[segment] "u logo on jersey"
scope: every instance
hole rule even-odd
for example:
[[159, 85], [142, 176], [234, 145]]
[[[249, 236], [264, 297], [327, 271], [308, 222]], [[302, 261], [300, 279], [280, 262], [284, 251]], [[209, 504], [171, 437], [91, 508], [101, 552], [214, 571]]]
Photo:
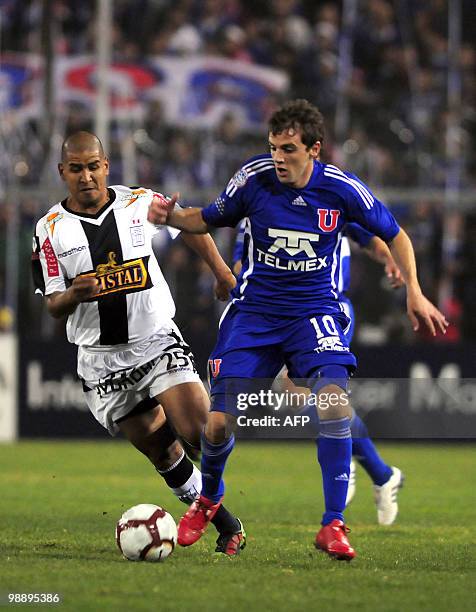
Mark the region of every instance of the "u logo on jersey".
[[324, 232], [330, 232], [336, 229], [339, 216], [340, 216], [340, 210], [317, 209], [318, 217], [318, 227]]
[[219, 375], [222, 361], [222, 359], [209, 359], [208, 363], [209, 365], [209, 369], [211, 377], [215, 378]]

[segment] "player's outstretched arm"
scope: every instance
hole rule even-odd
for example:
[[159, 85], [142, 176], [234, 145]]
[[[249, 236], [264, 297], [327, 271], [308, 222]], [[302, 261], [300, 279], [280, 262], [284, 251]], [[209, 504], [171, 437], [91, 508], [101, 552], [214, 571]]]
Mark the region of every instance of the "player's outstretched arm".
[[401, 229], [390, 245], [390, 249], [393, 256], [403, 275], [407, 289], [407, 312], [415, 332], [419, 329], [419, 319], [423, 321], [433, 335], [436, 335], [437, 329], [444, 334], [449, 324], [444, 315], [423, 295], [418, 281], [414, 251], [410, 239], [404, 230]]
[[46, 298], [47, 307], [50, 314], [55, 318], [61, 318], [62, 316], [72, 314], [79, 304], [95, 297], [99, 292], [99, 284], [97, 279], [93, 276], [79, 276], [74, 279], [71, 285], [67, 290], [50, 294]]
[[155, 194], [149, 207], [148, 216], [148, 221], [156, 225], [168, 225], [189, 233], [202, 234], [208, 233], [209, 230], [207, 224], [203, 221], [202, 213], [200, 208], [180, 208], [174, 209], [179, 197], [179, 193], [174, 193], [171, 198], [165, 198]]
[[373, 236], [366, 247], [364, 249], [371, 258], [384, 266], [385, 273], [390, 283], [393, 288], [398, 288], [404, 285], [404, 280], [401, 272], [393, 257], [387, 244], [383, 240], [376, 236]]
[[210, 267], [216, 279], [215, 294], [218, 299], [224, 301], [228, 300], [230, 292], [236, 285], [236, 280], [232, 272], [221, 256], [212, 237], [208, 234], [200, 235], [189, 234], [184, 232], [181, 236], [185, 243], [193, 249]]

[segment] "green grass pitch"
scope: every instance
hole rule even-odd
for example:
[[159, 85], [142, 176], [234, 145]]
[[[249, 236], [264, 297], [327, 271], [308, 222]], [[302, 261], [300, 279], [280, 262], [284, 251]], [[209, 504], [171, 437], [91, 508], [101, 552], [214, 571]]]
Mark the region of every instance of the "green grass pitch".
[[400, 515], [394, 527], [378, 527], [370, 482], [359, 467], [356, 497], [347, 512], [351, 541], [359, 556], [351, 563], [334, 561], [312, 547], [322, 510], [321, 480], [313, 443], [238, 443], [227, 467], [227, 505], [244, 521], [248, 534], [248, 546], [240, 557], [231, 559], [213, 553], [216, 536], [212, 528], [194, 547], [177, 549], [164, 564], [128, 563], [117, 550], [114, 537], [115, 522], [126, 508], [142, 502], [162, 504], [178, 519], [185, 508], [170, 493], [144, 457], [124, 442], [26, 442], [0, 446], [0, 596], [4, 604], [8, 593], [59, 593], [63, 601], [55, 607], [62, 610], [150, 610], [167, 611], [278, 610], [449, 611], [476, 610], [475, 561], [476, 446], [467, 444], [385, 444], [380, 447], [387, 460], [403, 469], [407, 480], [400, 496]]

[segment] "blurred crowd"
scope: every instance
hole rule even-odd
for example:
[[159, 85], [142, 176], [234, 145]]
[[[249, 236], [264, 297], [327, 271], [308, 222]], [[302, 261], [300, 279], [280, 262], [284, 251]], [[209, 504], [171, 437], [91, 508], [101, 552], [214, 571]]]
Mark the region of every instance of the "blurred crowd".
[[[215, 55], [285, 70], [291, 81], [287, 97], [305, 97], [319, 106], [326, 118], [325, 159], [346, 167], [368, 182], [378, 195], [380, 188], [461, 189], [467, 192], [475, 186], [476, 62], [473, 2], [461, 0], [461, 43], [450, 61], [447, 0], [340, 0], [115, 0], [113, 39], [115, 59], [125, 62], [141, 62], [145, 56], [162, 55], [191, 57], [200, 54]], [[264, 151], [265, 133], [244, 133], [236, 114], [225, 113], [215, 130], [185, 131], [166, 124], [160, 102], [151, 100], [144, 123], [134, 132], [138, 183], [157, 187], [166, 192], [180, 189], [190, 204], [204, 204], [203, 191], [216, 195], [247, 156]], [[428, 198], [410, 202], [395, 199], [391, 203], [395, 214], [414, 240], [423, 287], [454, 323], [447, 340], [476, 339], [476, 329], [470, 313], [476, 296], [475, 257], [476, 215], [470, 211], [476, 200], [463, 210], [455, 203], [449, 211], [444, 202]], [[176, 292], [179, 322], [198, 338], [211, 331], [219, 311], [211, 296], [211, 275], [178, 241], [160, 249], [165, 269]], [[353, 294], [362, 325], [361, 342], [380, 342], [408, 339], [407, 326], [402, 321], [402, 294], [390, 291], [380, 281], [380, 272], [355, 252]], [[55, 53], [72, 55], [94, 52], [96, 1], [49, 0]], [[42, 0], [0, 0], [2, 51], [42, 52]], [[114, 124], [110, 152], [112, 163], [111, 183], [122, 182], [121, 127]], [[34, 186], [39, 179], [41, 157], [33, 144], [27, 173], [21, 165], [15, 171], [19, 184]], [[30, 198], [23, 203], [20, 225], [26, 237], [30, 232], [33, 220], [49, 203]], [[65, 131], [92, 127], [92, 118], [81, 108], [70, 107]], [[218, 238], [225, 253], [230, 252], [233, 233], [224, 231]], [[351, 64], [342, 66], [346, 46], [350, 49]], [[4, 262], [5, 235], [0, 241], [0, 256]], [[0, 205], [0, 216], [9, 217], [8, 207]], [[376, 300], [373, 285], [377, 284], [381, 299]], [[19, 300], [25, 309], [31, 300]], [[185, 299], [192, 292], [196, 299]]]
[[[468, 0], [461, 0], [461, 44], [453, 61], [457, 71], [449, 86], [450, 53], [448, 35], [448, 0], [360, 0], [342, 1], [323, 0], [115, 0], [112, 38], [115, 60], [137, 63], [152, 55], [194, 56], [198, 54], [216, 55], [284, 70], [290, 76], [292, 97], [305, 97], [319, 106], [327, 118], [328, 155], [333, 155], [336, 128], [335, 113], [344, 98], [350, 114], [345, 135], [338, 134], [347, 161], [356, 173], [379, 185], [445, 187], [448, 163], [457, 166], [460, 186], [474, 186], [475, 164], [476, 66], [474, 4]], [[71, 55], [95, 52], [95, 1], [49, 0], [55, 53]], [[45, 0], [0, 0], [2, 50], [42, 52], [41, 16]], [[143, 137], [145, 153], [141, 160], [140, 181], [162, 182], [171, 169], [158, 163], [162, 150], [156, 151], [164, 135], [160, 106], [152, 102]], [[186, 167], [189, 162], [184, 151], [194, 160], [193, 149], [200, 147], [199, 140], [178, 134], [165, 154], [172, 153], [171, 163]], [[194, 165], [192, 176], [183, 171], [179, 178], [201, 184], [210, 180], [211, 171]], [[351, 42], [351, 66], [341, 67], [345, 42]], [[91, 120], [72, 108], [70, 122], [74, 125]], [[344, 27], [354, 4], [356, 13], [352, 28]], [[449, 110], [448, 86], [455, 101]], [[227, 123], [223, 131], [235, 129]]]

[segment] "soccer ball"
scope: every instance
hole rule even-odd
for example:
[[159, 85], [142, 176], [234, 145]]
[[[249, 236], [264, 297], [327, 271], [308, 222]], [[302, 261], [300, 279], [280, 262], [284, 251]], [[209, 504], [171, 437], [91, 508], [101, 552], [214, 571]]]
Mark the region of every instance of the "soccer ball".
[[164, 560], [172, 553], [177, 542], [177, 528], [173, 517], [161, 507], [151, 504], [139, 504], [126, 511], [118, 521], [116, 527], [116, 542], [124, 557], [132, 561], [140, 561], [159, 562]]

